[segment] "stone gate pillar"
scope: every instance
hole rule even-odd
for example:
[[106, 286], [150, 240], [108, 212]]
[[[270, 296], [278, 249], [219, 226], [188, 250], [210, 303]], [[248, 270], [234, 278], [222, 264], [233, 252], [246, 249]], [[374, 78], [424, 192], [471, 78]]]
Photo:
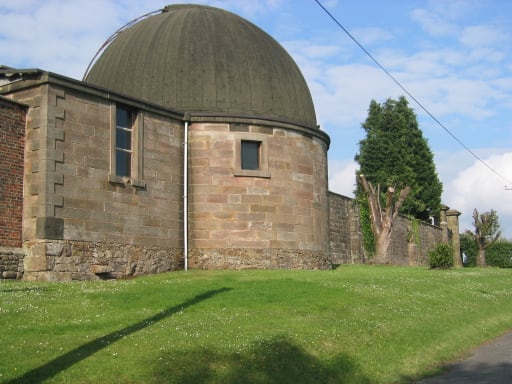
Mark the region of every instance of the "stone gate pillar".
[[459, 217], [462, 213], [456, 210], [450, 209], [446, 213], [448, 231], [450, 232], [451, 236], [451, 243], [453, 247], [454, 255], [453, 254], [454, 260], [454, 267], [462, 267], [462, 264], [460, 252], [460, 247], [459, 224]]

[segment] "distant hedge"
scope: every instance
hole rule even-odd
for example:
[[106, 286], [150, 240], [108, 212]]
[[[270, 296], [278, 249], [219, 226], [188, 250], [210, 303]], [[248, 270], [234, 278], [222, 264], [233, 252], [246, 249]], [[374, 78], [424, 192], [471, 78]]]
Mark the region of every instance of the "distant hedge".
[[[486, 252], [486, 265], [503, 268], [512, 268], [512, 242], [507, 240], [502, 240], [495, 243], [488, 248]], [[461, 250], [461, 254], [466, 254], [466, 261], [463, 266], [472, 267], [476, 266], [476, 260], [478, 253], [478, 249], [476, 244], [472, 238], [466, 234], [462, 234], [460, 238]]]
[[486, 261], [487, 265], [492, 266], [504, 268], [512, 268], [512, 242], [506, 241], [498, 241], [488, 248], [486, 254]]

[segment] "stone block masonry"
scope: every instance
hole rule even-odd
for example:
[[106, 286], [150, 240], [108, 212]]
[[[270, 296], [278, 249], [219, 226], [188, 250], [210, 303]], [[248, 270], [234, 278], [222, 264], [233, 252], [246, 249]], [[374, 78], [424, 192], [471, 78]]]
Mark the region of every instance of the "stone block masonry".
[[61, 281], [106, 279], [113, 278], [122, 278], [173, 271], [183, 269], [183, 249], [178, 249], [125, 244], [119, 244], [99, 242], [61, 240], [63, 241], [41, 241], [31, 245], [28, 249], [28, 253], [24, 261], [25, 268], [31, 272], [25, 275], [24, 280], [50, 281], [57, 280]]
[[228, 249], [224, 248], [222, 249], [192, 249], [189, 254], [191, 259], [190, 267], [194, 269], [232, 269], [236, 270], [249, 269], [316, 269], [325, 270], [331, 268], [330, 257], [323, 252], [307, 250], [287, 249], [269, 248], [265, 249], [251, 248], [236, 248]]
[[[298, 132], [283, 126], [273, 125], [198, 122], [190, 125], [190, 170], [189, 263], [191, 268], [210, 269], [280, 268], [291, 269], [325, 269], [329, 267], [328, 212], [326, 163], [326, 143], [302, 132]], [[241, 169], [241, 141], [256, 141], [260, 144], [258, 169], [249, 171]]]
[[0, 247], [21, 247], [22, 241], [23, 190], [24, 157], [26, 112], [27, 107], [22, 104], [17, 103], [5, 98], [0, 97], [0, 208]]
[[348, 197], [329, 192], [329, 223], [330, 251], [333, 264], [340, 264], [363, 263], [367, 257], [365, 257], [363, 241], [360, 225], [359, 212], [355, 200]]
[[[329, 202], [330, 212], [329, 223], [331, 256], [333, 264], [367, 263], [372, 262], [364, 250], [362, 232], [360, 226], [359, 211], [354, 199], [329, 192]], [[438, 243], [442, 241], [442, 229], [424, 222], [414, 222], [403, 216], [398, 216], [394, 223], [390, 247], [391, 265], [428, 265], [428, 252]], [[458, 232], [458, 222], [451, 225], [456, 228], [454, 232]]]
[[[24, 247], [23, 275], [24, 280], [70, 280], [109, 277], [121, 277], [160, 272], [182, 268], [183, 250], [183, 224], [182, 181], [183, 135], [181, 115], [138, 101], [106, 93], [79, 82], [42, 72], [35, 74], [25, 87], [22, 81], [6, 85], [3, 91], [15, 100], [3, 99], [3, 104], [11, 109], [20, 108], [20, 117], [12, 119], [2, 116], [1, 121], [6, 124], [13, 120], [22, 121], [18, 128], [20, 139], [25, 138], [24, 145], [15, 148], [20, 161], [11, 161], [21, 166], [17, 171], [20, 177], [16, 194], [20, 199], [16, 241], [5, 242], [14, 236], [4, 231], [0, 236], [0, 246]], [[136, 118], [134, 125], [132, 170], [129, 178], [118, 177], [112, 158], [114, 151], [111, 140], [115, 127], [115, 112], [120, 107], [128, 107]], [[8, 229], [14, 228], [10, 213], [8, 218], [2, 208], [2, 219], [9, 224]], [[2, 155], [13, 153], [14, 144], [1, 150]]]
[[[185, 226], [184, 213], [184, 115], [50, 73], [34, 71], [24, 80], [0, 86], [0, 92], [12, 99], [0, 98], [0, 184], [0, 277], [30, 280], [74, 280], [129, 277], [178, 270], [184, 267]], [[333, 264], [369, 262], [364, 252], [358, 210], [352, 199], [328, 192], [327, 167], [328, 137], [317, 130], [296, 126], [287, 122], [234, 118], [224, 121], [224, 116], [192, 116], [188, 125], [188, 181], [187, 202], [188, 264], [191, 268], [212, 269], [280, 268], [285, 269], [328, 269]], [[425, 263], [425, 253], [441, 236], [438, 228], [421, 224], [413, 229], [407, 219], [397, 220], [392, 246], [394, 264], [416, 265]], [[130, 173], [118, 172], [116, 152], [116, 113], [121, 108], [132, 113]], [[242, 165], [242, 149], [247, 141], [258, 142], [258, 166], [253, 170]]]
[[23, 267], [24, 251], [22, 248], [4, 247], [0, 247], [0, 279], [21, 279], [23, 275]]

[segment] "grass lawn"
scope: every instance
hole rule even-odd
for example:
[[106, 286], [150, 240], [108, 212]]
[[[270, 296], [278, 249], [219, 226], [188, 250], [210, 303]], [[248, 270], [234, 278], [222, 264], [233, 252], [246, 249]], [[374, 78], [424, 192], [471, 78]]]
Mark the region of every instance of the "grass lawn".
[[199, 271], [177, 272], [126, 280], [63, 283], [0, 281], [0, 383], [11, 383], [299, 383], [406, 383], [433, 372], [440, 363], [456, 358], [484, 341], [512, 328], [512, 269], [463, 269], [443, 271], [409, 267], [350, 266], [330, 271]]

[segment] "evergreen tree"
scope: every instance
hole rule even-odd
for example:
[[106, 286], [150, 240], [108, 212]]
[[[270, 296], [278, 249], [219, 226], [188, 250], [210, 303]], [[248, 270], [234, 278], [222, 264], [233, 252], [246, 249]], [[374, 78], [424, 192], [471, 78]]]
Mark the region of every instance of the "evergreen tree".
[[[407, 100], [402, 96], [398, 101], [391, 99], [380, 105], [373, 99], [370, 104], [368, 116], [362, 127], [366, 133], [366, 138], [360, 141], [359, 153], [354, 158], [359, 164], [360, 168], [357, 173], [362, 174], [374, 185], [380, 184], [385, 191], [387, 187], [403, 188], [407, 185], [411, 187], [411, 191], [401, 208], [401, 213], [426, 221], [432, 216], [438, 216], [441, 201], [442, 185], [438, 177], [433, 160], [433, 155], [419, 127], [415, 113], [408, 105]], [[361, 196], [363, 192], [358, 184], [357, 196]]]

